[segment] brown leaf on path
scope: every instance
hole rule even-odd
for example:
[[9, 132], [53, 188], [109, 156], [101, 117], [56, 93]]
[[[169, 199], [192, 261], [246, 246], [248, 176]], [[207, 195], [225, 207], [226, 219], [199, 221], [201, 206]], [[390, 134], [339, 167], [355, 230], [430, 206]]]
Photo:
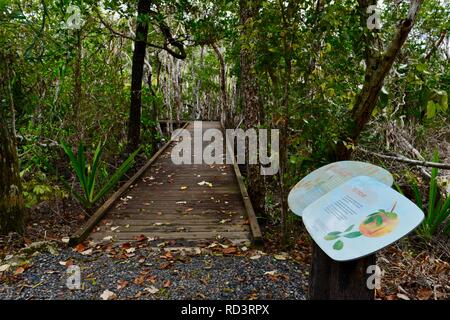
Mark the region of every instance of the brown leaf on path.
[[128, 249], [131, 248], [131, 245], [128, 241], [127, 243], [124, 243], [120, 246], [124, 249]]
[[171, 286], [172, 282], [169, 280], [165, 280], [163, 283], [163, 287], [165, 288], [169, 288]]
[[86, 246], [82, 243], [79, 243], [78, 245], [74, 247], [74, 251], [81, 253], [82, 252], [86, 250]]
[[173, 254], [169, 251], [168, 251], [162, 256], [161, 257], [162, 259], [171, 260], [175, 259], [174, 258]]
[[140, 276], [134, 279], [133, 283], [137, 285], [141, 285], [143, 284], [145, 280], [145, 276], [143, 275]]
[[235, 247], [229, 247], [224, 249], [221, 251], [225, 254], [233, 254], [238, 252], [237, 248]]
[[16, 269], [14, 273], [14, 275], [18, 275], [23, 273], [25, 270], [25, 268], [24, 267], [20, 267]]
[[146, 277], [146, 281], [153, 284], [156, 283], [157, 277], [153, 275], [150, 275]]
[[417, 294], [417, 298], [420, 300], [428, 300], [432, 297], [433, 293], [432, 289], [428, 288], [422, 288], [418, 290]]
[[172, 264], [169, 262], [166, 262], [162, 263], [159, 267], [159, 269], [164, 269], [162, 270], [170, 268]]
[[123, 280], [118, 280], [118, 282], [117, 289], [120, 290], [124, 288], [128, 285], [128, 281], [121, 279]]
[[137, 240], [135, 241], [142, 242], [147, 240], [147, 237], [144, 235], [142, 234], [138, 236], [137, 235], [135, 239]]

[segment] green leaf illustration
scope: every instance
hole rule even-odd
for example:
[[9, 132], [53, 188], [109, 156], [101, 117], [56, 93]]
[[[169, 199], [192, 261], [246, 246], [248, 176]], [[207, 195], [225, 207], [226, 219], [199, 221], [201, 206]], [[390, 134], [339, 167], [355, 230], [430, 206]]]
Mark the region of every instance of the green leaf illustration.
[[371, 223], [375, 220], [375, 216], [371, 216], [373, 217], [370, 217], [364, 221], [365, 226], [366, 225]]
[[356, 238], [362, 235], [362, 233], [358, 231], [354, 232], [352, 232], [344, 235], [344, 237], [349, 238]]
[[342, 250], [344, 246], [344, 243], [340, 240], [339, 240], [335, 242], [333, 246], [333, 249], [336, 250]]
[[354, 226], [355, 225], [352, 225], [348, 227], [344, 232], [348, 232], [352, 230]]
[[383, 223], [383, 218], [380, 216], [378, 216], [376, 220], [376, 224], [377, 226], [381, 226]]
[[378, 212], [373, 213], [369, 215], [368, 216], [368, 217], [372, 217], [379, 214], [379, 210]]
[[341, 233], [342, 232], [336, 231], [334, 231], [329, 233], [323, 238], [326, 240], [334, 240], [339, 238]]

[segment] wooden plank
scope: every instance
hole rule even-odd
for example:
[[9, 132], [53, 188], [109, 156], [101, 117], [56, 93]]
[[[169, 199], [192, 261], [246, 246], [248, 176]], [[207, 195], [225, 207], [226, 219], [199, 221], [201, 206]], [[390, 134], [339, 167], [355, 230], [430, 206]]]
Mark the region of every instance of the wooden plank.
[[247, 239], [249, 232], [220, 232], [208, 231], [206, 232], [195, 232], [191, 233], [187, 232], [173, 232], [167, 233], [163, 232], [157, 233], [159, 232], [150, 233], [142, 232], [138, 232], [104, 233], [103, 232], [98, 234], [92, 232], [92, 239], [102, 240], [104, 237], [111, 236], [115, 239], [120, 240], [133, 240], [142, 235], [143, 235], [149, 238], [157, 238], [163, 240], [216, 240], [219, 236], [223, 239]]
[[[196, 225], [202, 226], [219, 225], [232, 225], [245, 226], [249, 227], [249, 225], [245, 223], [245, 220], [241, 219], [235, 219], [227, 222], [222, 224], [219, 222], [224, 219], [209, 218], [203, 217], [200, 219], [179, 219], [174, 222], [171, 222], [171, 225], [175, 226]], [[121, 219], [117, 220], [116, 219], [108, 220], [104, 219], [99, 225], [103, 227], [107, 227], [120, 226], [124, 226], [128, 225], [133, 226], [140, 226], [153, 225], [154, 223], [163, 222], [161, 223], [167, 222], [168, 219], [129, 219], [125, 220]]]
[[216, 232], [249, 232], [249, 226], [239, 225], [222, 225], [217, 223], [214, 225], [155, 225], [131, 225], [127, 228], [124, 226], [114, 226], [115, 230], [113, 231], [108, 227], [102, 227], [95, 232], [110, 233], [114, 234], [123, 233], [128, 233], [139, 232], [144, 233], [167, 232], [167, 233], [174, 232], [209, 232], [207, 231]]
[[[69, 245], [74, 245], [84, 240], [88, 236], [90, 232], [95, 226], [102, 218], [110, 207], [114, 204], [127, 189], [139, 179], [142, 175], [156, 160], [172, 143], [178, 136], [177, 134], [169, 140], [158, 152], [156, 152], [150, 160], [127, 182], [108, 199], [88, 220], [74, 235], [72, 235], [69, 241]], [[183, 128], [187, 127], [189, 123], [186, 123]]]

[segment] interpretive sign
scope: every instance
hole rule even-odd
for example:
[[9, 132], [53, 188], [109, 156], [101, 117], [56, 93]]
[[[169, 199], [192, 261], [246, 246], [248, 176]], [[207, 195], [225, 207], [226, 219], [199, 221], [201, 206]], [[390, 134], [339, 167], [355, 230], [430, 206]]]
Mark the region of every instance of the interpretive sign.
[[355, 161], [342, 161], [329, 164], [314, 171], [308, 175], [295, 185], [289, 194], [288, 201], [290, 209], [297, 215], [301, 216], [305, 208], [315, 201], [342, 184], [354, 177], [363, 175], [372, 177], [375, 179], [388, 186], [392, 186], [393, 180], [392, 175], [384, 169], [374, 165], [367, 163]]
[[373, 253], [398, 240], [406, 235], [418, 226], [424, 218], [423, 212], [411, 201], [385, 184], [371, 177], [365, 176], [359, 176], [350, 179], [311, 204], [303, 212], [302, 219], [310, 235], [320, 248], [332, 259], [338, 261], [347, 261], [357, 259]]

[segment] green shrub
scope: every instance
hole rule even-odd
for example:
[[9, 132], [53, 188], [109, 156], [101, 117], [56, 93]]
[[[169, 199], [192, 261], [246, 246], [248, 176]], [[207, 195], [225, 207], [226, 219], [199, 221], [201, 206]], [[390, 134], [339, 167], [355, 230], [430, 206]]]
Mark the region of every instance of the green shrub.
[[[65, 152], [68, 156], [73, 170], [74, 170], [79, 182], [82, 192], [81, 194], [70, 188], [73, 195], [84, 207], [91, 208], [102, 198], [119, 182], [122, 177], [130, 168], [133, 165], [135, 156], [138, 154], [141, 148], [139, 148], [125, 160], [122, 164], [108, 180], [102, 186], [99, 191], [96, 191], [96, 185], [97, 177], [101, 169], [101, 164], [100, 159], [103, 151], [104, 143], [100, 142], [97, 147], [93, 156], [92, 163], [88, 164], [85, 154], [85, 149], [81, 141], [78, 147], [77, 156], [72, 152], [72, 148], [63, 143], [62, 146]], [[64, 183], [68, 186], [67, 182]]]
[[[429, 238], [437, 234], [441, 229], [446, 234], [450, 234], [450, 196], [446, 195], [440, 195], [438, 184], [438, 169], [433, 167], [432, 171], [429, 190], [428, 202], [425, 208], [418, 185], [415, 183], [412, 184], [412, 188], [414, 193], [416, 204], [426, 212], [425, 218], [422, 224], [418, 229], [418, 233], [423, 236]], [[434, 158], [435, 163], [439, 161], [439, 157], [436, 151], [435, 153]]]

